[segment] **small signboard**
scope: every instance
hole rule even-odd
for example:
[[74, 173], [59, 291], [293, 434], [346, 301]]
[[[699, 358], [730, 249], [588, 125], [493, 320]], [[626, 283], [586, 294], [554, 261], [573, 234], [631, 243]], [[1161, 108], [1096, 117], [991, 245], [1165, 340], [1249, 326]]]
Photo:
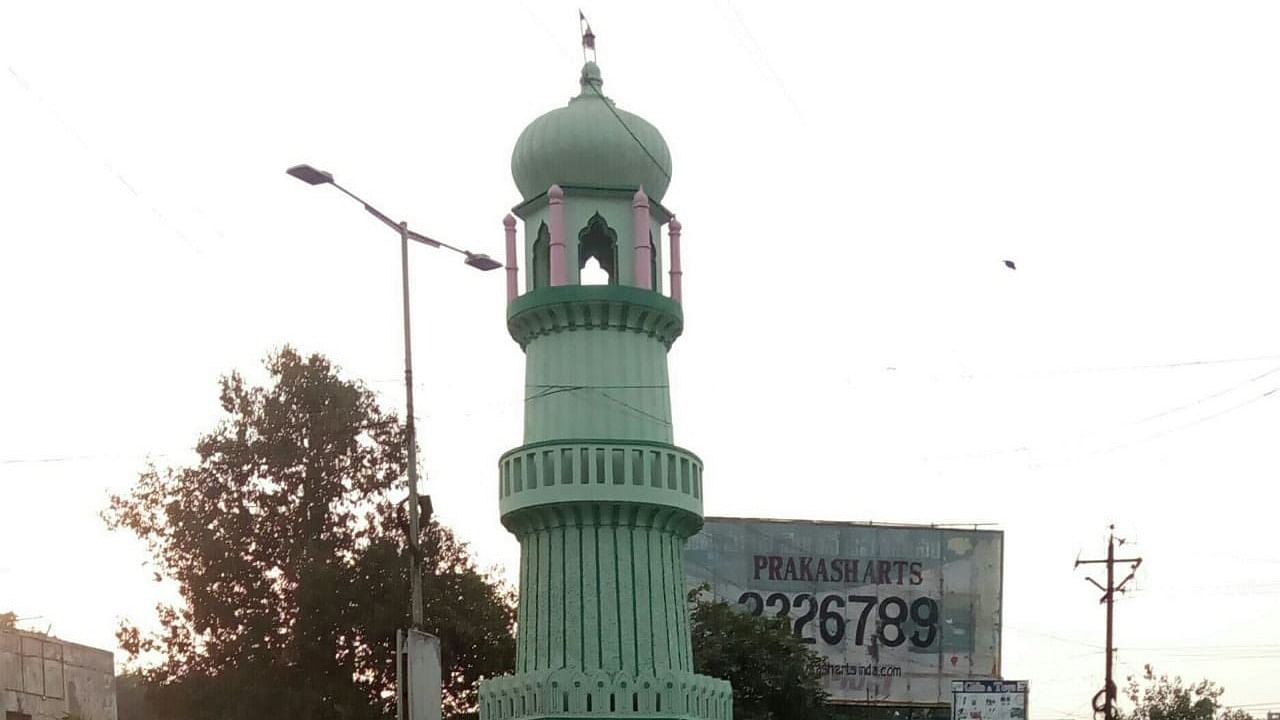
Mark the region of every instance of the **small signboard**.
[[1028, 704], [1028, 681], [980, 680], [957, 680], [952, 682], [952, 720], [1026, 720]]

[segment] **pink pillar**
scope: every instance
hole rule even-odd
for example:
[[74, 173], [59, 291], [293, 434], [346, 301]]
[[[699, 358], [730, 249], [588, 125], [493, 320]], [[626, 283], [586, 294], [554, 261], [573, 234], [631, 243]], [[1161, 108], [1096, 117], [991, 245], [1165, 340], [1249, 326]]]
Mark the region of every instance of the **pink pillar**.
[[636, 288], [652, 289], [651, 259], [652, 253], [649, 225], [649, 200], [642, 188], [635, 193], [633, 200], [633, 217], [634, 275]]
[[682, 302], [682, 278], [680, 244], [682, 225], [673, 215], [669, 223], [670, 259], [670, 297], [677, 302]]
[[503, 220], [505, 232], [506, 250], [507, 298], [509, 303], [518, 296], [518, 274], [516, 234], [516, 218], [508, 213]]
[[550, 229], [549, 257], [550, 265], [550, 285], [555, 286], [567, 284], [566, 253], [566, 230], [563, 201], [565, 192], [557, 185], [552, 185], [548, 191], [549, 205]]

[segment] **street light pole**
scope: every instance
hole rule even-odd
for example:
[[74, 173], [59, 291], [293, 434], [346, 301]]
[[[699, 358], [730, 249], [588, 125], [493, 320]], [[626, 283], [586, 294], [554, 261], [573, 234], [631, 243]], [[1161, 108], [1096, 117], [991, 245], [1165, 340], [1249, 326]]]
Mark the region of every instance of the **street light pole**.
[[406, 222], [396, 222], [353, 193], [335, 182], [332, 174], [305, 164], [290, 167], [286, 173], [311, 185], [329, 184], [362, 205], [366, 210], [381, 222], [397, 231], [401, 240], [402, 307], [404, 343], [404, 369], [406, 393], [406, 435], [405, 444], [408, 481], [408, 499], [409, 530], [411, 626], [414, 630], [423, 630], [423, 586], [421, 568], [423, 557], [419, 544], [421, 520], [418, 487], [418, 466], [413, 394], [411, 326], [409, 292], [408, 246], [409, 239], [437, 248], [442, 248], [464, 255], [464, 263], [481, 271], [498, 269], [503, 265], [485, 254], [467, 251], [410, 230]]
[[402, 221], [399, 225], [401, 241], [401, 260], [404, 348], [404, 371], [406, 394], [406, 444], [408, 483], [408, 507], [410, 538], [411, 626], [415, 629], [423, 630], [423, 587], [421, 571], [418, 565], [420, 558], [419, 540], [420, 530], [416, 436], [413, 396], [412, 353], [410, 312], [408, 251], [409, 231], [407, 223]]

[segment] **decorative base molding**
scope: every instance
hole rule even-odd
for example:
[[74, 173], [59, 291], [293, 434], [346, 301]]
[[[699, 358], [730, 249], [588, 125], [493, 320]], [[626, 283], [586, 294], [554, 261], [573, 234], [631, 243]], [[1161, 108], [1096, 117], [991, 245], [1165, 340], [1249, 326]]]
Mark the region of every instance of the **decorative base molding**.
[[674, 672], [638, 677], [627, 674], [602, 671], [591, 673], [566, 668], [552, 671], [538, 671], [482, 681], [479, 691], [479, 720], [524, 720], [617, 717], [692, 720], [732, 720], [733, 697], [730, 682], [690, 673]]

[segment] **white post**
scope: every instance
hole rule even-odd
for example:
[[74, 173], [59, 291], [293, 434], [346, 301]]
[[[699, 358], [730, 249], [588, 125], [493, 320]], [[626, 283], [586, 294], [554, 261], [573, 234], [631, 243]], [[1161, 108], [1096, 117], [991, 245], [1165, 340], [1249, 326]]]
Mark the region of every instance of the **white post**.
[[566, 254], [566, 227], [564, 209], [564, 191], [557, 185], [552, 185], [548, 192], [549, 204], [550, 226], [549, 260], [550, 264], [550, 285], [555, 286], [567, 284]]
[[397, 720], [442, 720], [442, 674], [439, 639], [432, 635], [413, 629], [399, 631], [397, 638], [397, 662], [396, 669], [397, 691]]
[[673, 215], [669, 223], [670, 257], [670, 297], [677, 302], [682, 302], [682, 277], [680, 247], [682, 226]]
[[652, 261], [649, 226], [650, 217], [649, 212], [649, 200], [642, 187], [635, 194], [633, 198], [633, 254], [635, 286], [644, 289], [652, 289], [652, 280], [651, 265]]
[[507, 298], [508, 302], [514, 301], [518, 294], [518, 272], [516, 238], [516, 219], [512, 214], [507, 214], [503, 221], [505, 233], [506, 250]]

